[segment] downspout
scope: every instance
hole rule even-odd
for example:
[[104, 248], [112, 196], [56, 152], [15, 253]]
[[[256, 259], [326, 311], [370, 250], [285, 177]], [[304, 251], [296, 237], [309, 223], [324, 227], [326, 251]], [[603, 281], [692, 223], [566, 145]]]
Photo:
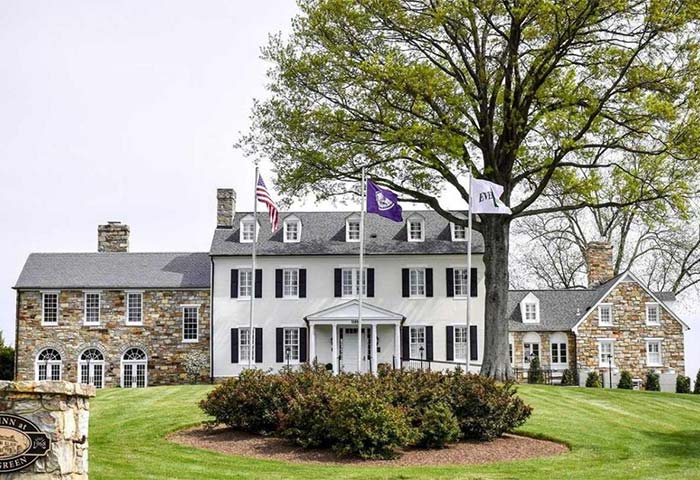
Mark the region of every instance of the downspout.
[[214, 346], [213, 342], [214, 338], [214, 273], [215, 265], [214, 260], [212, 256], [210, 256], [211, 265], [210, 276], [210, 286], [209, 290], [210, 296], [210, 317], [209, 321], [210, 325], [210, 341], [209, 339], [210, 347], [209, 353], [210, 355], [210, 383], [214, 383]]

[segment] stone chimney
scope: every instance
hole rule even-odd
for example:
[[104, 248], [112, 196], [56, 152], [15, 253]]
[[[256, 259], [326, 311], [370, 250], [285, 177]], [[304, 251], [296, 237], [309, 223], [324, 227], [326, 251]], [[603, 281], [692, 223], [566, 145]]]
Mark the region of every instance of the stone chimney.
[[234, 190], [229, 188], [219, 188], [217, 191], [217, 228], [233, 228], [233, 218], [235, 211], [236, 194]]
[[105, 225], [98, 225], [98, 252], [128, 252], [129, 246], [129, 238], [130, 230], [129, 226], [117, 221], [110, 221]]
[[612, 247], [608, 242], [602, 241], [593, 241], [588, 244], [586, 251], [586, 261], [588, 272], [588, 288], [594, 288], [604, 283], [613, 278], [614, 274], [613, 257], [613, 251]]

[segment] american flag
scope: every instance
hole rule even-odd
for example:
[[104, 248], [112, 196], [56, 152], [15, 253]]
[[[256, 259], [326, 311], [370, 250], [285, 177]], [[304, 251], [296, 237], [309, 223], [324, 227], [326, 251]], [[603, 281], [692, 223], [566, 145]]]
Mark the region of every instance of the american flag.
[[258, 201], [266, 205], [268, 210], [272, 233], [278, 229], [279, 213], [278, 207], [272, 199], [268, 190], [261, 176], [259, 174], [258, 178], [256, 192], [256, 196]]

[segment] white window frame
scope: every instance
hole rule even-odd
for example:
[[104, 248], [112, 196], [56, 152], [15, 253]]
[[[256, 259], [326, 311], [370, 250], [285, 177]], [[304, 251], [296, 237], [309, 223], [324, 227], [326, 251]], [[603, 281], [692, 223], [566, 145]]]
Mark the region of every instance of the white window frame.
[[[451, 240], [454, 242], [466, 242], [468, 241], [468, 237], [467, 226], [465, 226], [459, 225], [453, 222], [451, 224]], [[464, 237], [460, 238], [456, 235], [457, 229], [464, 229], [462, 230], [464, 233]]]
[[[143, 310], [144, 312], [144, 291], [125, 291], [125, 324], [129, 326], [144, 326]], [[131, 295], [139, 295], [140, 299], [140, 315], [139, 313], [140, 321], [138, 322], [131, 322], [129, 318], [129, 307], [130, 299]]]
[[[646, 325], [651, 326], [661, 326], [661, 308], [659, 304], [660, 303], [652, 302], [645, 303]], [[651, 322], [650, 315], [650, 309], [653, 307], [656, 311], [656, 320]]]
[[[360, 287], [360, 282], [359, 267], [341, 267], [341, 297], [350, 299], [353, 298], [357, 298]], [[367, 268], [364, 268], [363, 293], [363, 298], [367, 298]], [[347, 283], [347, 274], [350, 274], [350, 284]], [[350, 287], [351, 293], [346, 293], [347, 287]]]
[[[468, 274], [468, 268], [463, 266], [459, 266], [457, 267], [453, 267], [453, 298], [466, 298], [470, 295], [469, 288], [467, 284], [466, 274]], [[457, 273], [462, 272], [463, 277], [462, 277], [459, 283], [457, 279], [461, 277]], [[458, 286], [462, 289], [461, 294], [458, 290]], [[476, 281], [476, 279], [471, 279], [472, 282]]]
[[[458, 353], [458, 348], [457, 344], [459, 343], [463, 344], [463, 351], [465, 355], [470, 355], [470, 351], [469, 338], [467, 334], [467, 329], [466, 325], [453, 325], [453, 358], [455, 362], [466, 362], [467, 358], [460, 353]], [[460, 337], [464, 340], [458, 343], [458, 337]], [[458, 334], [458, 329], [462, 333]]]
[[[149, 359], [148, 354], [142, 347], [128, 347], [122, 354], [120, 358], [120, 386], [123, 388], [148, 388], [148, 363]], [[124, 382], [125, 365], [133, 365], [133, 370], [134, 378], [136, 378], [136, 374], [138, 369], [138, 365], [144, 365], [144, 387], [133, 387], [135, 382], [132, 380], [132, 385], [125, 387]], [[140, 350], [144, 355], [144, 359], [134, 360], [126, 360], [124, 357], [126, 353], [133, 349]]]
[[[238, 300], [249, 300], [254, 293], [253, 277], [253, 273], [251, 268], [242, 268], [238, 270]], [[250, 281], [250, 294], [244, 294], [243, 292], [244, 284], [243, 280], [244, 276], [248, 277]]]
[[[239, 229], [239, 239], [240, 243], [253, 243], [258, 234], [259, 226], [256, 225], [255, 219], [246, 217], [240, 220]], [[252, 224], [254, 233], [251, 239], [246, 237], [249, 232], [245, 229]]]
[[[302, 228], [302, 224], [299, 219], [293, 218], [295, 219], [285, 219], [283, 226], [283, 238], [285, 243], [299, 243], [301, 238]], [[296, 240], [289, 237], [290, 230], [289, 227], [294, 224], [296, 228]]]
[[[612, 303], [601, 303], [598, 307], [598, 322], [599, 326], [606, 326], [604, 327], [614, 326], [614, 307]], [[605, 308], [609, 309], [609, 314], [610, 322], [603, 322], [603, 313], [602, 313]]]
[[[361, 233], [360, 219], [355, 217], [350, 218], [346, 219], [346, 242], [360, 242]], [[350, 225], [357, 225], [357, 238], [351, 235], [351, 231]], [[355, 229], [351, 230], [355, 232]]]
[[[299, 299], [300, 279], [299, 272], [300, 268], [282, 268], [282, 299]], [[287, 291], [288, 288], [292, 288], [294, 286], [292, 284], [288, 285], [287, 282], [287, 273], [295, 272], [296, 276], [296, 294], [288, 294]]]
[[610, 345], [610, 353], [612, 356], [612, 360], [611, 362], [612, 368], [615, 368], [615, 339], [601, 339], [597, 341], [598, 345], [598, 351], [599, 367], [603, 367], [607, 368], [609, 366], [607, 356], [607, 352], [605, 358], [603, 358], [603, 345]]
[[[411, 359], [421, 359], [420, 349], [421, 345], [423, 348], [423, 359], [427, 360], [426, 326], [409, 326], [409, 355]], [[420, 338], [422, 335], [422, 342]]]
[[[550, 344], [550, 361], [553, 366], [563, 366], [568, 365], [569, 360], [568, 347], [568, 342], [552, 341]], [[557, 351], [557, 361], [554, 360], [554, 356], [552, 351], [555, 347]], [[565, 357], [565, 361], [562, 361], [562, 351]]]
[[[255, 328], [252, 329], [252, 334], [249, 333], [251, 329], [247, 326], [239, 327], [238, 343], [239, 363], [242, 364], [248, 364], [248, 352], [243, 353], [245, 348], [250, 348], [252, 351], [252, 355], [253, 365], [255, 362]], [[250, 347], [247, 342], [245, 345], [243, 341], [245, 331], [246, 337], [250, 343]]]
[[[60, 312], [60, 291], [53, 290], [41, 291], [42, 304], [41, 302], [41, 326], [56, 326], [59, 324]], [[46, 297], [49, 295], [56, 295], [56, 321], [46, 322]]]
[[[645, 340], [646, 364], [649, 367], [659, 367], [663, 366], [662, 344], [662, 340], [659, 338], [649, 338]], [[657, 345], [658, 352], [656, 352], [658, 355], [658, 361], [656, 362], [651, 361], [650, 356], [650, 345]]]
[[537, 356], [541, 364], [542, 357], [541, 340], [536, 342], [523, 342], [523, 361], [524, 365], [530, 365], [530, 354], [534, 352], [535, 349], [534, 346], [537, 346], [536, 351], [537, 349]]
[[[35, 361], [35, 377], [36, 381], [59, 381], [63, 379], [63, 356], [60, 350], [56, 348], [50, 347], [45, 347], [40, 350], [36, 355], [34, 359]], [[53, 350], [57, 352], [60, 358], [57, 360], [40, 361], [39, 357], [45, 350]], [[58, 372], [59, 370], [58, 380], [53, 380], [50, 371], [54, 369], [48, 367], [58, 365]], [[44, 380], [39, 380], [39, 375], [40, 365], [46, 365], [46, 373], [45, 371], [46, 379]]]
[[[285, 365], [288, 361], [290, 365], [300, 364], [301, 344], [301, 332], [299, 327], [283, 327], [283, 357]], [[292, 334], [293, 331], [296, 331], [296, 345], [293, 342], [288, 342], [287, 333]], [[287, 348], [291, 348], [291, 352], [289, 360], [287, 358]], [[296, 347], [296, 359], [293, 352], [295, 345]]]
[[[539, 323], [538, 306], [537, 302], [524, 302], [524, 312], [523, 323]], [[532, 309], [531, 311], [529, 310], [530, 306]], [[528, 315], [532, 313], [532, 316]]]
[[[199, 313], [200, 305], [194, 304], [187, 304], [181, 306], [182, 316], [182, 343], [197, 343], [199, 340], [199, 323], [200, 317]], [[186, 330], [185, 326], [186, 316], [186, 311], [189, 309], [194, 309], [195, 313], [195, 330], [196, 334], [195, 338], [186, 338], [185, 335]]]
[[[427, 293], [426, 276], [426, 267], [409, 267], [409, 298], [426, 298]], [[422, 273], [422, 283], [418, 281], [418, 273]], [[423, 291], [422, 293], [418, 293], [419, 287], [423, 286], [422, 287]], [[415, 283], [413, 272], [416, 272]], [[414, 295], [414, 286], [416, 292]]]
[[[425, 221], [421, 218], [409, 218], [407, 221], [407, 238], [409, 242], [423, 242], [425, 239]], [[419, 230], [420, 236], [417, 238], [412, 235], [413, 231], [412, 226], [417, 225]]]
[[[82, 375], [84, 367], [88, 369], [88, 374], [89, 384], [93, 385], [97, 388], [103, 388], [104, 384], [106, 371], [105, 366], [105, 356], [103, 351], [96, 347], [88, 347], [81, 351], [78, 357], [77, 383], [82, 383]], [[102, 356], [102, 360], [94, 360], [88, 361], [82, 359], [83, 354], [89, 350], [97, 350]], [[94, 381], [94, 368], [96, 365], [101, 366], [100, 384], [96, 384]]]
[[[84, 302], [83, 317], [83, 321], [84, 325], [89, 326], [99, 326], [101, 322], [101, 314], [102, 296], [100, 291], [84, 291], [84, 296], [83, 298]], [[97, 321], [94, 322], [88, 321], [88, 295], [97, 295], [98, 300], [97, 315]]]

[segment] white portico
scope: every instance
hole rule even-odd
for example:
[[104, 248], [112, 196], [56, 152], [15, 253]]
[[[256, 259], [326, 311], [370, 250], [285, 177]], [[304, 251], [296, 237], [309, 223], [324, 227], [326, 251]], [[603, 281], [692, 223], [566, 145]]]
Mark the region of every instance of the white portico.
[[357, 359], [358, 351], [357, 346], [359, 332], [362, 342], [362, 372], [370, 371], [376, 374], [379, 363], [385, 363], [398, 368], [401, 356], [401, 343], [400, 339], [401, 325], [405, 316], [363, 301], [362, 308], [362, 331], [358, 332], [359, 302], [356, 298], [347, 302], [320, 311], [305, 317], [309, 327], [309, 359], [324, 363], [331, 363], [334, 374], [341, 371], [356, 372], [358, 364]]

